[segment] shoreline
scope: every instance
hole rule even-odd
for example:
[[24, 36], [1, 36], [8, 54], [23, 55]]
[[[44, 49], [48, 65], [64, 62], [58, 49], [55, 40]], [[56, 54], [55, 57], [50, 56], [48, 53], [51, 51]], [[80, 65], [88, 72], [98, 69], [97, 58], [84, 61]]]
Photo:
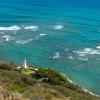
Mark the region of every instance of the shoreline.
[[[98, 95], [86, 89], [81, 87], [83, 91], [84, 89], [85, 92], [97, 97], [100, 97], [100, 95]], [[70, 83], [75, 85], [75, 84], [70, 78], [66, 77], [66, 75], [65, 74], [61, 73], [64, 77], [65, 76]]]
[[[63, 74], [65, 73], [57, 72], [60, 74], [64, 76], [65, 77], [66, 77], [66, 78], [69, 82], [70, 83], [74, 85], [76, 85], [80, 87], [83, 91], [93, 96], [99, 97], [100, 99], [100, 95], [98, 95], [88, 90], [87, 89], [76, 84], [68, 77], [66, 76], [68, 75]], [[1, 61], [0, 59], [1, 64], [2, 62], [5, 63], [5, 61]], [[8, 62], [7, 61], [7, 63], [8, 63]]]

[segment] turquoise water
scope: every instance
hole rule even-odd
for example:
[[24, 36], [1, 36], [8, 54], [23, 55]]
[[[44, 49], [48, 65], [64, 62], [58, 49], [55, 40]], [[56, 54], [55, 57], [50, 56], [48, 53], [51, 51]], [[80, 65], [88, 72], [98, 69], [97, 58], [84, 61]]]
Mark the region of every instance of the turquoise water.
[[87, 89], [91, 91], [96, 94], [100, 95], [100, 1], [98, 0], [2, 0], [0, 3], [0, 59], [2, 60], [13, 61], [17, 63], [22, 63], [24, 58], [26, 58], [29, 64], [30, 63], [38, 66], [45, 67], [52, 67], [57, 70], [65, 74], [70, 77], [73, 81], [74, 83]]

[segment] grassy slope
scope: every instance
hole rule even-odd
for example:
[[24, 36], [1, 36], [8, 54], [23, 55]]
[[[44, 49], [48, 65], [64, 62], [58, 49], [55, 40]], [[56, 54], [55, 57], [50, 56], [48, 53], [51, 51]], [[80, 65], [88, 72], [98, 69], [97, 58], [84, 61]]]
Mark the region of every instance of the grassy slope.
[[5, 88], [1, 87], [0, 88], [0, 100], [29, 100], [24, 98], [23, 98], [21, 94], [17, 93], [13, 93], [6, 90]]
[[[47, 69], [38, 69], [40, 70], [35, 73], [38, 73], [34, 76], [35, 75], [30, 75], [31, 71], [28, 69], [29, 70], [25, 70], [21, 73], [17, 71], [14, 70], [16, 66], [17, 65], [5, 63], [0, 62], [0, 86], [2, 86], [8, 90], [9, 91], [16, 93], [20, 93], [23, 97], [24, 98], [29, 98], [29, 100], [100, 100], [100, 98], [98, 98], [87, 93], [86, 93], [78, 87], [73, 85], [74, 84], [70, 84], [65, 77], [61, 75], [57, 72], [53, 70], [51, 71], [50, 69], [48, 73], [45, 73], [49, 70]], [[45, 80], [41, 82], [42, 81], [38, 81], [41, 80], [42, 76], [50, 77], [48, 78], [52, 80], [47, 81]], [[24, 100], [22, 98], [18, 100]], [[11, 99], [13, 100], [17, 100], [18, 99]]]

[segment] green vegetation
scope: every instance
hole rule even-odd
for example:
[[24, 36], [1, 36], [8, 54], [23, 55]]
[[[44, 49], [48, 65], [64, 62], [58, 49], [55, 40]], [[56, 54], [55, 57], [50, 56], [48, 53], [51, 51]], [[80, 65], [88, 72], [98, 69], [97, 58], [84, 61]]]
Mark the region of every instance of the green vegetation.
[[22, 78], [23, 82], [28, 85], [32, 85], [32, 86], [36, 84], [37, 80], [33, 78], [26, 75], [23, 75]]
[[[84, 92], [81, 88], [72, 84], [68, 81], [66, 77], [54, 70], [49, 68], [45, 69], [46, 68], [41, 68], [32, 66], [26, 69], [17, 70], [17, 65], [12, 63], [2, 62], [0, 62], [0, 85], [7, 89], [8, 91], [12, 92], [19, 93], [21, 94], [23, 98], [28, 98], [30, 100], [100, 100], [100, 98], [93, 96], [88, 93]], [[38, 68], [38, 70], [34, 69], [37, 68]], [[18, 99], [21, 100], [23, 99]]]
[[13, 70], [18, 66], [12, 62], [12, 63], [0, 61], [0, 69], [11, 70]]

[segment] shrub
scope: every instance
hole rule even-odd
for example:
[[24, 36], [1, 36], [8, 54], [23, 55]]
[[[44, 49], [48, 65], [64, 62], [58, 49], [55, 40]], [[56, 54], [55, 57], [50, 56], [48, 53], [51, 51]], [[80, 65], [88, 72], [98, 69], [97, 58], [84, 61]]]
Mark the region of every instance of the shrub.
[[34, 73], [36, 74], [33, 74], [33, 77], [37, 79], [42, 79], [40, 78], [46, 77], [46, 71], [42, 70], [39, 70]]
[[36, 83], [36, 79], [33, 78], [26, 75], [23, 75], [22, 78], [23, 82], [28, 85], [35, 85]]
[[13, 85], [9, 86], [9, 90], [22, 93], [23, 92], [25, 91], [26, 87], [27, 86], [23, 83], [24, 84], [11, 84]]
[[9, 70], [13, 70], [17, 67], [16, 66], [13, 62], [11, 63], [0, 62], [0, 68], [2, 69]]

